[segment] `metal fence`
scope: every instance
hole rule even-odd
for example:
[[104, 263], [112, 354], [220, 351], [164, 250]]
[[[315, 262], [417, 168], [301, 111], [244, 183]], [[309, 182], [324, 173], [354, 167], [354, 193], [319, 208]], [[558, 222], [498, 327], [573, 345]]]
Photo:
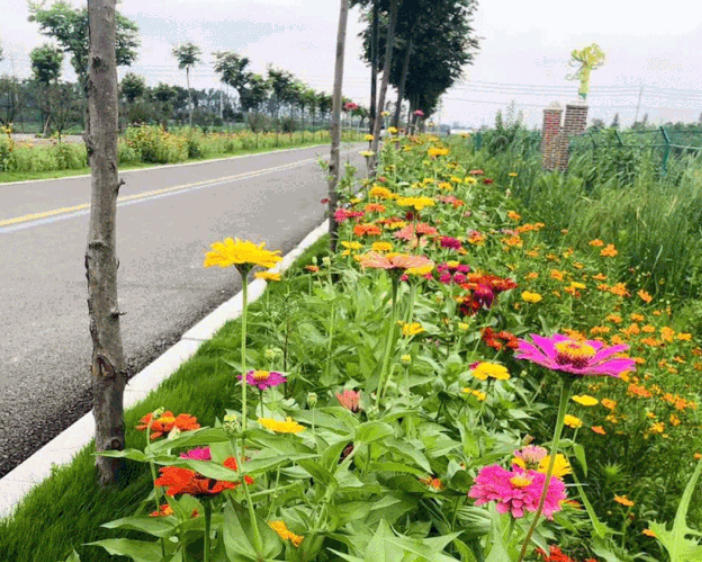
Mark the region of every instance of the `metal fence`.
[[589, 149], [594, 151], [616, 149], [660, 152], [660, 167], [662, 174], [666, 173], [670, 156], [679, 156], [687, 154], [699, 155], [702, 151], [702, 130], [688, 129], [678, 129], [661, 126], [654, 129], [643, 129], [623, 131], [612, 129], [590, 130], [580, 137], [570, 139], [570, 154]]

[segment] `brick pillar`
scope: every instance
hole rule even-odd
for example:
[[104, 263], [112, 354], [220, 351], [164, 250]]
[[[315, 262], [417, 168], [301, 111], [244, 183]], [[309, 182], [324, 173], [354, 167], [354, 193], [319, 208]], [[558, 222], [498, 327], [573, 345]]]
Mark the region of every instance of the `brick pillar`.
[[541, 149], [542, 155], [542, 167], [547, 170], [552, 170], [557, 168], [560, 162], [559, 153], [559, 139], [561, 135], [561, 124], [562, 108], [556, 103], [543, 110], [544, 115], [543, 119]]
[[567, 170], [569, 159], [569, 139], [573, 136], [580, 136], [584, 134], [586, 126], [588, 107], [584, 102], [578, 103], [567, 103], [566, 108], [563, 131], [559, 144], [559, 162], [557, 168], [562, 171]]

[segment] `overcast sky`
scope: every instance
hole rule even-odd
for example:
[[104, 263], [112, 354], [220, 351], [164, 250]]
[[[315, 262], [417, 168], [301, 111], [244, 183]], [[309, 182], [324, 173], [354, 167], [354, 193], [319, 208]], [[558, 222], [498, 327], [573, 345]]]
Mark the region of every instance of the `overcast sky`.
[[[497, 109], [505, 110], [512, 99], [530, 127], [541, 125], [542, 109], [555, 100], [563, 105], [577, 96], [577, 82], [566, 81], [570, 52], [596, 41], [608, 56], [604, 67], [592, 73], [588, 118], [600, 117], [609, 123], [618, 111], [624, 125], [632, 124], [641, 92], [639, 118], [648, 113], [649, 121], [696, 121], [702, 112], [702, 4], [685, 0], [589, 0], [577, 3], [560, 0], [481, 0], [473, 22], [476, 35], [482, 37], [481, 48], [472, 66], [467, 67], [464, 80], [444, 95], [440, 121], [450, 124], [457, 121], [468, 126], [492, 125]], [[192, 87], [209, 88], [218, 84], [211, 68], [211, 51], [232, 49], [250, 58], [252, 70], [263, 72], [269, 63], [288, 70], [317, 90], [331, 91], [339, 0], [122, 0], [119, 10], [139, 25], [142, 44], [138, 61], [131, 70], [144, 75], [151, 86], [159, 82], [186, 83], [169, 51], [179, 42], [194, 41], [208, 55], [205, 63], [193, 71]], [[6, 58], [0, 65], [0, 74], [29, 75], [29, 51], [47, 39], [38, 34], [36, 24], [27, 22], [28, 12], [25, 0], [0, 0], [0, 35]], [[349, 22], [344, 94], [358, 102], [368, 104], [369, 71], [360, 60], [359, 13], [353, 9]], [[73, 76], [66, 61], [66, 78]]]

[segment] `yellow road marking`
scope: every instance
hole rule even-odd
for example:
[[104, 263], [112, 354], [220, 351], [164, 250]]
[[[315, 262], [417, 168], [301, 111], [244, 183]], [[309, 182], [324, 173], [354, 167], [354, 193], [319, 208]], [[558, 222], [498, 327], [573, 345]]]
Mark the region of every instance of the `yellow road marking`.
[[[216, 184], [228, 181], [247, 179], [273, 172], [281, 171], [296, 167], [300, 165], [315, 161], [315, 157], [293, 163], [265, 169], [229, 176], [219, 178], [164, 188], [127, 196], [118, 197], [117, 204], [125, 202], [178, 191], [200, 186], [204, 187], [211, 184]], [[47, 218], [58, 215], [70, 213], [83, 210], [90, 208], [90, 202], [69, 207], [65, 207], [42, 212], [29, 214], [9, 219], [0, 220], [0, 227]]]

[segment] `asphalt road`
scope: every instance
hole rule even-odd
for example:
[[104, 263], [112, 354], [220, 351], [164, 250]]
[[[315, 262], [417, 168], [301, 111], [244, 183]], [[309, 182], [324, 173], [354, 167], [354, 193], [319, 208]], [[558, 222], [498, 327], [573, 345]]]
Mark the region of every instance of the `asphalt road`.
[[[118, 290], [120, 310], [128, 313], [120, 319], [124, 344], [131, 372], [138, 372], [179, 339], [180, 335], [241, 288], [235, 271], [201, 266], [210, 243], [228, 236], [267, 242], [267, 247], [287, 252], [323, 220], [325, 207], [320, 202], [326, 195], [326, 181], [317, 157], [328, 154], [328, 147], [318, 147], [189, 165], [125, 172], [117, 215]], [[15, 184], [0, 184], [0, 478], [90, 410], [90, 353], [84, 261], [89, 215], [90, 177]], [[363, 170], [358, 146], [349, 151], [351, 161]]]

